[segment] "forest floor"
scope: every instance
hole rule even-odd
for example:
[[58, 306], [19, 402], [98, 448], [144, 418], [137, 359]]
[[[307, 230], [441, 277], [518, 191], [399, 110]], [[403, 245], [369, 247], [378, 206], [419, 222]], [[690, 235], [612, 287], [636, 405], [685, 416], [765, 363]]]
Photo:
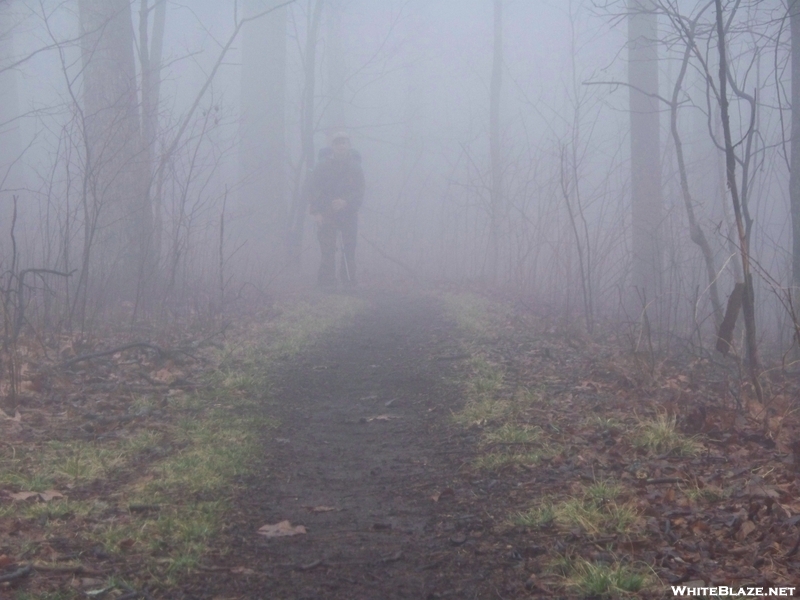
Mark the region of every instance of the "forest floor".
[[272, 304], [254, 316], [196, 329], [185, 327], [157, 332], [143, 345], [115, 351], [113, 334], [90, 340], [66, 337], [23, 341], [17, 349], [19, 412], [0, 414], [0, 596], [18, 600], [125, 599], [368, 599], [673, 598], [671, 586], [800, 587], [800, 439], [797, 379], [777, 370], [768, 377], [769, 411], [746, 401], [733, 366], [696, 352], [665, 360], [636, 349], [637, 338], [611, 334], [588, 336], [525, 311], [465, 293], [361, 291], [351, 295], [312, 295]]

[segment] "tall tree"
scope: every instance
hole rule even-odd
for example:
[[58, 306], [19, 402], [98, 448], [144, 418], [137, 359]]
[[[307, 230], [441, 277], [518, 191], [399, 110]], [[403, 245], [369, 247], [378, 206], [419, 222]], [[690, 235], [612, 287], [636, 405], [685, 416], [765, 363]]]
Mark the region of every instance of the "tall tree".
[[83, 105], [87, 179], [92, 202], [99, 214], [98, 227], [103, 254], [111, 271], [110, 279], [117, 285], [122, 296], [131, 299], [141, 291], [139, 284], [152, 272], [145, 267], [152, 258], [152, 211], [146, 189], [148, 179], [141, 135], [131, 5], [129, 0], [79, 0], [83, 70]]
[[[152, 205], [154, 218], [152, 251], [154, 255], [153, 263], [157, 262], [157, 256], [161, 249], [162, 213], [161, 182], [153, 181], [156, 170], [156, 140], [158, 132], [162, 58], [167, 4], [166, 0], [154, 0], [154, 5], [150, 6], [149, 0], [141, 0], [139, 16], [139, 56], [141, 68], [141, 86], [143, 158], [148, 175], [144, 203]], [[152, 34], [149, 27], [149, 14], [154, 11]]]
[[[760, 368], [757, 349], [754, 288], [751, 269], [750, 240], [749, 232], [751, 225], [747, 213], [745, 195], [739, 191], [746, 185], [747, 180], [746, 173], [743, 173], [741, 187], [736, 178], [736, 167], [737, 161], [730, 123], [730, 109], [727, 89], [729, 85], [736, 91], [736, 86], [729, 73], [724, 9], [721, 0], [714, 0], [716, 11], [716, 27], [719, 56], [719, 89], [718, 96], [723, 130], [726, 165], [726, 180], [734, 211], [744, 280], [744, 287], [741, 304], [745, 328], [745, 339], [748, 363], [752, 385], [759, 401], [763, 401], [763, 393], [760, 381]], [[747, 161], [742, 161], [744, 171], [747, 167]], [[755, 123], [753, 118], [751, 132]]]
[[303, 64], [304, 78], [301, 118], [301, 157], [296, 174], [295, 187], [288, 240], [289, 257], [296, 262], [300, 260], [307, 205], [304, 196], [304, 181], [314, 168], [316, 159], [316, 152], [314, 140], [315, 133], [317, 48], [320, 23], [325, 0], [308, 0], [306, 39]]
[[792, 254], [792, 282], [794, 286], [800, 286], [800, 0], [789, 0], [789, 15], [791, 34], [791, 95], [792, 101], [791, 124], [791, 164], [789, 191], [790, 195], [793, 241]]
[[494, 0], [494, 28], [493, 61], [490, 90], [490, 128], [489, 132], [490, 144], [491, 179], [490, 218], [490, 240], [489, 265], [491, 281], [495, 283], [498, 275], [499, 251], [499, 226], [503, 203], [503, 172], [500, 123], [500, 112], [502, 81], [503, 55], [503, 0]]
[[[244, 25], [243, 32], [240, 137], [239, 155], [241, 184], [239, 198], [241, 209], [248, 218], [247, 236], [251, 249], [275, 255], [280, 249], [287, 216], [287, 185], [285, 135], [287, 35], [288, 8], [283, 6]], [[285, 0], [249, 0], [245, 5], [246, 17], [253, 17], [285, 3]]]
[[659, 84], [658, 65], [657, 19], [655, 0], [628, 0], [629, 67], [631, 135], [631, 193], [632, 215], [632, 274], [633, 284], [643, 296], [651, 300], [658, 294], [661, 269], [660, 228], [662, 217], [662, 208], [659, 107], [657, 97]]
[[14, 21], [11, 0], [0, 1], [0, 223], [4, 224], [0, 233], [0, 240], [4, 242], [9, 234], [8, 227], [13, 211], [13, 190], [19, 186], [19, 167], [15, 165], [22, 151], [19, 129], [18, 92], [17, 87], [16, 70], [8, 67], [14, 59]]
[[328, 101], [325, 120], [328, 130], [343, 129], [347, 125], [345, 111], [344, 94], [346, 74], [344, 32], [342, 26], [342, 11], [341, 0], [329, 0], [327, 7], [327, 21], [326, 46]]

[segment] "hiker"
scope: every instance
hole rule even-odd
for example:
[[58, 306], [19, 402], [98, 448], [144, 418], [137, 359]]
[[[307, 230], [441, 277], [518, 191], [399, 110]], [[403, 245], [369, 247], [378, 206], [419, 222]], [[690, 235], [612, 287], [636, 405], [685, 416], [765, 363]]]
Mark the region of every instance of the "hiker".
[[310, 176], [309, 193], [310, 214], [316, 219], [321, 253], [321, 261], [318, 276], [318, 285], [323, 288], [336, 288], [336, 254], [337, 236], [341, 231], [343, 252], [339, 275], [344, 287], [355, 286], [355, 254], [358, 224], [358, 212], [363, 200], [365, 184], [359, 153], [352, 149], [349, 135], [345, 132], [338, 132], [331, 139], [331, 148], [321, 150], [320, 161]]

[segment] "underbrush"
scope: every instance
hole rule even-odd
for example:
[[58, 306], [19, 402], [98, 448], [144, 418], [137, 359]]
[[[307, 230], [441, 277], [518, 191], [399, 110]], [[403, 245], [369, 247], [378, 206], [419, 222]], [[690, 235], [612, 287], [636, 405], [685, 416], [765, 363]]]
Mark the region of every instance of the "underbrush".
[[[785, 381], [771, 404], [775, 424], [752, 411], [753, 403], [732, 397], [731, 389], [746, 394], [734, 368], [726, 374], [718, 361], [682, 355], [650, 357], [644, 374], [641, 353], [631, 352], [620, 335], [578, 336], [543, 319], [467, 295], [446, 294], [442, 300], [448, 315], [459, 327], [461, 350], [472, 359], [459, 364], [463, 405], [453, 416], [453, 424], [478, 436], [474, 457], [463, 476], [486, 493], [495, 524], [494, 533], [533, 574], [526, 586], [550, 592], [555, 597], [640, 598], [661, 597], [668, 589], [666, 582], [687, 576], [686, 564], [726, 582], [726, 573], [742, 572], [752, 579], [792, 580], [797, 539], [791, 528], [800, 492], [794, 467], [798, 456], [790, 432], [798, 426], [788, 401], [793, 385]], [[768, 538], [773, 544], [769, 560], [748, 561], [759, 541]], [[705, 548], [713, 548], [714, 556], [707, 559]]]

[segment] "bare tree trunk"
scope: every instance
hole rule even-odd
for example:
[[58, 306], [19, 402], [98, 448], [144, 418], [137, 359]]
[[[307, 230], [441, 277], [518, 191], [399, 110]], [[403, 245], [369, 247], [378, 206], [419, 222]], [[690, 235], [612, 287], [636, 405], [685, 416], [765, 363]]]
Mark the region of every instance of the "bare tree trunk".
[[792, 54], [791, 65], [791, 93], [792, 101], [791, 124], [791, 166], [789, 187], [791, 211], [793, 240], [792, 253], [792, 282], [794, 287], [800, 287], [800, 0], [789, 0], [789, 14], [791, 33], [791, 50]]
[[86, 123], [86, 146], [91, 149], [92, 162], [86, 165], [91, 179], [95, 205], [100, 209], [99, 230], [104, 234], [99, 240], [112, 275], [108, 280], [115, 286], [114, 293], [119, 298], [134, 299], [145, 274], [151, 271], [145, 266], [152, 257], [152, 211], [146, 191], [147, 165], [142, 154], [138, 93], [135, 65], [131, 6], [128, 0], [79, 0], [83, 65], [83, 100]]
[[721, 0], [715, 0], [718, 44], [720, 58], [719, 71], [720, 90], [719, 97], [725, 145], [726, 165], [726, 177], [734, 210], [744, 277], [745, 288], [742, 300], [742, 308], [744, 320], [748, 362], [752, 384], [759, 401], [763, 401], [763, 394], [760, 382], [760, 369], [757, 348], [753, 282], [750, 267], [749, 238], [747, 232], [735, 174], [736, 160], [730, 125], [729, 104], [727, 93], [728, 79], [727, 53], [723, 13]]
[[[288, 8], [282, 7], [258, 19], [246, 24], [243, 29], [243, 42], [239, 162], [241, 185], [238, 195], [241, 215], [247, 218], [246, 234], [251, 255], [255, 252], [259, 257], [277, 258], [281, 249], [286, 225], [287, 211], [287, 183], [285, 137], [287, 34]], [[245, 6], [246, 16], [256, 15], [282, 4], [284, 0], [250, 0]]]
[[[162, 199], [154, 192], [159, 192], [162, 188], [154, 182], [156, 161], [155, 157], [160, 98], [161, 70], [166, 13], [166, 0], [155, 0], [155, 5], [151, 8], [148, 0], [141, 0], [139, 19], [139, 54], [141, 69], [142, 132], [144, 155], [148, 176], [145, 202], [152, 205], [153, 219], [153, 240], [150, 251], [152, 255], [152, 264], [157, 265], [160, 257], [163, 227]], [[152, 36], [149, 40], [149, 14], [152, 9], [154, 13]]]
[[[298, 170], [293, 203], [293, 210], [289, 240], [289, 253], [291, 260], [299, 262], [301, 253], [307, 205], [305, 195], [304, 183], [308, 176], [315, 166], [316, 152], [314, 141], [315, 127], [315, 118], [317, 45], [319, 29], [324, 0], [314, 0], [313, 10], [309, 10], [304, 66], [304, 82], [301, 133], [302, 156]], [[309, 0], [309, 9], [311, 9], [311, 0]]]
[[693, 51], [695, 23], [694, 21], [687, 32], [688, 39], [679, 74], [674, 84], [672, 97], [670, 103], [670, 118], [671, 132], [674, 144], [679, 172], [681, 189], [688, 220], [691, 240], [700, 248], [704, 259], [709, 285], [710, 295], [716, 328], [719, 329], [723, 319], [723, 310], [720, 300], [717, 282], [717, 269], [715, 264], [713, 252], [702, 228], [698, 222], [694, 212], [694, 200], [690, 192], [682, 142], [679, 132], [677, 115], [679, 103], [679, 96], [686, 74], [690, 57]]
[[347, 125], [344, 98], [344, 93], [346, 74], [345, 51], [345, 42], [344, 33], [341, 22], [342, 17], [341, 10], [341, 0], [329, 0], [327, 14], [326, 56], [327, 60], [328, 88], [329, 102], [328, 100], [326, 124], [329, 131], [343, 128]]
[[[21, 187], [21, 178], [19, 172], [19, 166], [15, 164], [22, 152], [22, 148], [19, 129], [19, 102], [17, 84], [17, 71], [7, 66], [14, 60], [14, 19], [11, 11], [13, 3], [7, 0], [0, 3], [0, 141], [0, 203], [0, 223], [10, 223], [13, 211], [13, 199], [14, 189]], [[3, 225], [0, 235], [0, 257], [9, 241], [7, 227]]]
[[489, 266], [491, 283], [496, 284], [498, 275], [499, 261], [499, 232], [503, 203], [503, 172], [500, 125], [500, 113], [503, 59], [503, 0], [494, 0], [494, 37], [493, 60], [490, 93], [490, 129], [489, 133], [490, 141], [491, 179], [490, 214], [490, 237]]
[[633, 285], [648, 299], [655, 299], [660, 291], [660, 277], [662, 268], [660, 227], [662, 218], [662, 206], [659, 116], [657, 98], [659, 82], [658, 68], [657, 18], [654, 0], [628, 0], [630, 109], [631, 115], [631, 193], [632, 215], [632, 249], [633, 253], [632, 274]]

